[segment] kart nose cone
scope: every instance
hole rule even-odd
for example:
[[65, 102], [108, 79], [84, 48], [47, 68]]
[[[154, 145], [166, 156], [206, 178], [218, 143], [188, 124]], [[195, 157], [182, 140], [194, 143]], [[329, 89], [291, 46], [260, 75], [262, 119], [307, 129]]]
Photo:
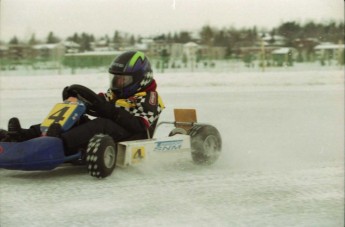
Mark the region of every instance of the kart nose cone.
[[62, 163], [63, 163], [65, 158], [64, 153], [63, 144], [61, 139], [53, 137], [39, 137], [27, 141], [21, 142], [0, 142], [0, 168], [16, 170], [50, 170], [55, 168]]

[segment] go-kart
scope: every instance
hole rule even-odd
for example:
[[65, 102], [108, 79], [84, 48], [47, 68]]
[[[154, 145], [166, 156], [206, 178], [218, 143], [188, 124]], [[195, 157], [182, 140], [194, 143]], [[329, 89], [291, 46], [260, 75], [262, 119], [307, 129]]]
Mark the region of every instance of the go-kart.
[[99, 178], [104, 178], [110, 175], [114, 171], [115, 166], [124, 167], [136, 164], [142, 162], [158, 153], [177, 152], [190, 152], [192, 159], [195, 164], [212, 164], [217, 160], [220, 154], [222, 143], [220, 133], [213, 125], [197, 123], [196, 112], [194, 109], [174, 109], [175, 121], [163, 121], [158, 123], [156, 129], [163, 124], [170, 124], [173, 128], [168, 136], [159, 138], [152, 138], [130, 141], [123, 141], [115, 143], [110, 136], [102, 134], [97, 134], [92, 137], [89, 142], [86, 149], [82, 147], [76, 154], [69, 156], [65, 156], [63, 143], [61, 138], [46, 136], [47, 130], [52, 123], [58, 123], [62, 126], [62, 131], [67, 131], [74, 125], [83, 114], [88, 114], [93, 115], [94, 111], [94, 104], [99, 101], [100, 97], [91, 90], [81, 85], [70, 85], [69, 90], [74, 93], [74, 97], [70, 97], [63, 102], [55, 105], [41, 124], [41, 128], [42, 136], [40, 137], [21, 142], [0, 142], [0, 168], [15, 170], [24, 170], [28, 171], [43, 170], [51, 170], [65, 163], [76, 163], [85, 165], [90, 175]]

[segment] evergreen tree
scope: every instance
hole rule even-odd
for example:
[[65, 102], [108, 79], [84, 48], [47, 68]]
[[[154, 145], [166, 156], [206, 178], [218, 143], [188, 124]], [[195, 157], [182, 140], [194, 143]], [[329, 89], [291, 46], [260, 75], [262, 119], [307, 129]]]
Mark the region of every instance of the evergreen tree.
[[292, 46], [292, 43], [294, 39], [302, 37], [303, 31], [302, 27], [297, 23], [295, 22], [286, 22], [284, 23], [278, 27], [278, 30], [277, 30], [279, 34], [287, 38], [287, 44], [288, 46]]
[[225, 30], [221, 30], [221, 31], [215, 33], [213, 40], [213, 45], [216, 46], [227, 47], [229, 44], [229, 35]]
[[30, 40], [28, 42], [29, 45], [34, 45], [38, 43], [35, 37], [35, 34], [32, 34]]
[[110, 44], [110, 39], [108, 35], [105, 35], [104, 39], [107, 46]]
[[169, 43], [173, 43], [173, 39], [171, 34], [170, 31], [166, 37], [166, 41]]
[[317, 37], [318, 33], [316, 24], [312, 21], [304, 25], [303, 31], [305, 34], [305, 36], [306, 38], [311, 37]]
[[118, 48], [122, 46], [123, 38], [120, 33], [119, 31], [115, 31], [114, 33], [113, 40], [112, 40], [115, 45], [116, 48]]
[[15, 35], [9, 42], [9, 44], [14, 45], [20, 44], [19, 43], [19, 41], [17, 37]]
[[191, 41], [192, 39], [189, 32], [185, 31], [181, 31], [179, 35], [179, 39], [178, 37], [180, 43], [186, 43]]
[[72, 41], [76, 43], [80, 44], [80, 38], [78, 34], [79, 33], [74, 33], [74, 35], [70, 37], [67, 38], [67, 40]]
[[136, 42], [135, 39], [134, 35], [131, 35], [130, 38], [129, 43], [131, 46], [135, 45]]
[[61, 40], [52, 33], [54, 32], [49, 32], [47, 39], [47, 42], [45, 42], [49, 44], [56, 43], [61, 42], [59, 41]]
[[89, 51], [91, 50], [90, 37], [88, 34], [84, 33], [81, 34], [80, 43], [79, 42], [81, 51]]
[[173, 36], [173, 42], [178, 43], [179, 43], [179, 38], [177, 33], [175, 32]]
[[201, 43], [208, 46], [211, 46], [214, 36], [214, 31], [212, 27], [211, 29], [211, 27], [207, 25], [207, 26], [202, 27], [200, 34], [201, 39]]

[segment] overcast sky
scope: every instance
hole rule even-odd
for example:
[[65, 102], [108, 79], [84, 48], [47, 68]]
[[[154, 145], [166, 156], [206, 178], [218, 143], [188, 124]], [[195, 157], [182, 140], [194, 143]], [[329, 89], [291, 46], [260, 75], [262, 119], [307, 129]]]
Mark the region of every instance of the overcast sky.
[[206, 24], [220, 28], [233, 26], [237, 28], [246, 27], [270, 28], [275, 27], [286, 21], [297, 21], [303, 24], [311, 19], [317, 22], [333, 20], [339, 21], [344, 19], [344, 0], [339, 0], [0, 0], [0, 39], [6, 41], [16, 35], [20, 39], [29, 39], [34, 32], [37, 39], [45, 39], [49, 31], [62, 38], [81, 32], [91, 33], [98, 37], [106, 34], [113, 36], [115, 30], [127, 32], [132, 34], [145, 36], [185, 30], [197, 31]]

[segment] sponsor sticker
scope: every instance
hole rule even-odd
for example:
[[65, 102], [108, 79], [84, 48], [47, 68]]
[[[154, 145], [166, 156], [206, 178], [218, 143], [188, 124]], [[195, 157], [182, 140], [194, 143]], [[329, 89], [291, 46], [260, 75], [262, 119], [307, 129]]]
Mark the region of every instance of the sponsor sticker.
[[155, 92], [150, 92], [149, 104], [150, 103], [152, 105], [156, 105], [157, 103], [157, 93]]
[[114, 65], [115, 66], [123, 68], [124, 66], [124, 64], [119, 63], [115, 62], [113, 63]]
[[177, 150], [181, 149], [183, 140], [173, 140], [171, 141], [160, 141], [155, 143], [155, 146], [154, 151], [170, 151]]

